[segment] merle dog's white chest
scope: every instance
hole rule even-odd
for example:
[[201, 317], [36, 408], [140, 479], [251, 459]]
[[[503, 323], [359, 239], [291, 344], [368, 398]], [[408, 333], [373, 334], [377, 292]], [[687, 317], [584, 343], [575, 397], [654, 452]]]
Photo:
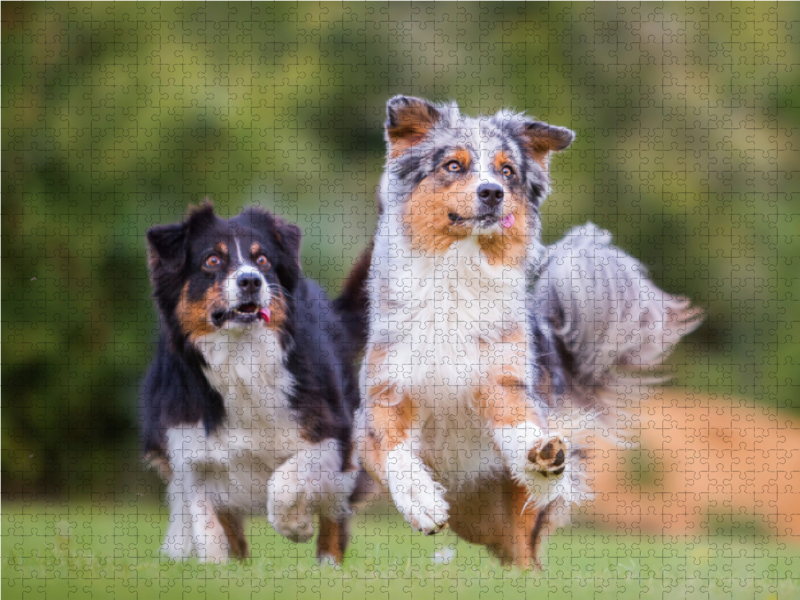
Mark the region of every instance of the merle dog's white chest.
[[391, 290], [386, 301], [380, 302], [375, 311], [378, 331], [387, 331], [386, 338], [374, 340], [389, 343], [393, 350], [388, 359], [399, 380], [408, 385], [423, 386], [432, 384], [462, 391], [465, 387], [480, 385], [488, 366], [496, 361], [499, 348], [494, 347], [513, 329], [526, 324], [524, 271], [490, 264], [472, 238], [455, 243], [444, 256], [430, 257], [407, 251], [401, 263], [408, 276], [389, 279]]
[[[483, 473], [493, 473], [503, 466], [491, 435], [476, 406], [476, 392], [487, 384], [490, 371], [503, 363], [508, 352], [504, 341], [512, 332], [527, 331], [525, 270], [490, 264], [472, 238], [455, 243], [445, 255], [436, 257], [422, 256], [407, 249], [394, 257], [395, 270], [407, 273], [405, 277], [387, 277], [388, 294], [373, 304], [373, 340], [389, 347], [383, 366], [367, 369], [388, 385], [400, 385], [414, 396], [419, 425], [410, 432], [424, 461], [449, 486], [459, 487]], [[510, 355], [526, 364], [525, 350]]]

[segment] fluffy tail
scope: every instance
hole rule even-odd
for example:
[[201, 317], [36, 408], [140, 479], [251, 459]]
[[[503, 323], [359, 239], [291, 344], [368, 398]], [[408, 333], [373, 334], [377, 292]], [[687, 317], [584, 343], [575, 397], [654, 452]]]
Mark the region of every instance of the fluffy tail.
[[368, 324], [368, 308], [369, 296], [367, 286], [374, 242], [371, 242], [358, 259], [344, 284], [341, 294], [333, 303], [334, 309], [339, 315], [346, 329], [353, 346], [353, 357], [361, 353], [365, 347], [369, 329]]
[[646, 395], [648, 386], [665, 380], [661, 367], [680, 339], [697, 328], [702, 321], [702, 310], [691, 307], [688, 299], [666, 293], [649, 280], [646, 267], [611, 243], [611, 235], [591, 223], [572, 229], [563, 239], [549, 247], [534, 284], [531, 312], [539, 358], [540, 393], [550, 405], [558, 404], [565, 408], [587, 408], [601, 415], [611, 416], [609, 409], [614, 406], [633, 407], [636, 401]]

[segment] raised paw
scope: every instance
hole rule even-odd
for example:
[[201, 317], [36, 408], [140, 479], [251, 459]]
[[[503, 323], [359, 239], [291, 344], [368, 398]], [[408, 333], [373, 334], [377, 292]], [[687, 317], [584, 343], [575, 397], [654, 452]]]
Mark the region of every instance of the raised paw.
[[428, 535], [436, 534], [446, 526], [449, 518], [449, 506], [444, 497], [444, 488], [433, 480], [428, 469], [414, 453], [402, 445], [390, 453], [387, 468], [388, 486], [397, 509], [414, 529]]
[[413, 494], [411, 500], [411, 511], [401, 511], [408, 522], [414, 529], [428, 535], [433, 535], [443, 530], [447, 525], [449, 518], [448, 510], [449, 506], [438, 493], [435, 498], [421, 499], [418, 494]]
[[568, 457], [569, 449], [566, 437], [560, 434], [547, 434], [534, 423], [523, 423], [516, 426], [496, 430], [495, 435], [496, 444], [502, 453], [511, 477], [520, 484], [525, 486], [529, 491], [531, 507], [545, 506], [559, 497], [563, 497], [569, 502], [573, 495], [572, 480], [568, 475], [569, 467]]
[[415, 529], [427, 535], [434, 535], [444, 529], [447, 525], [449, 518], [447, 510], [448, 506], [445, 502], [443, 506], [435, 507], [420, 507], [420, 514], [416, 515], [416, 518], [412, 517], [409, 522]]
[[411, 526], [416, 530], [428, 535], [433, 535], [445, 528], [449, 519], [449, 506], [443, 496], [444, 491], [442, 487], [431, 480], [429, 485], [418, 480], [414, 483], [421, 484], [409, 487], [402, 485], [395, 485], [392, 489], [392, 496], [398, 509]]
[[528, 469], [544, 474], [546, 476], [552, 476], [556, 477], [562, 475], [566, 468], [566, 462], [568, 449], [565, 441], [559, 436], [555, 436], [550, 439], [536, 444], [528, 452], [527, 459], [529, 464]]
[[280, 471], [276, 471], [270, 479], [268, 486], [268, 497], [267, 501], [268, 519], [275, 531], [294, 542], [302, 543], [308, 541], [313, 537], [314, 529], [314, 517], [316, 510], [313, 494], [309, 493], [297, 480], [285, 481]]

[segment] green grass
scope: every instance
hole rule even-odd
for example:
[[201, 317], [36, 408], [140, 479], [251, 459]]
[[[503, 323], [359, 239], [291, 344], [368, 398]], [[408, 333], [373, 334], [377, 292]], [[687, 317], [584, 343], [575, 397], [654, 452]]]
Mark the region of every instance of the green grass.
[[[382, 505], [360, 511], [352, 521], [353, 540], [343, 567], [317, 566], [313, 556], [314, 544], [295, 545], [276, 535], [264, 520], [252, 520], [248, 526], [253, 558], [243, 563], [199, 564], [195, 561], [176, 562], [160, 557], [158, 551], [166, 526], [166, 509], [134, 499], [113, 501], [4, 503], [2, 509], [2, 599], [45, 598], [64, 600], [71, 598], [158, 599], [279, 598], [288, 600], [358, 598], [467, 599], [478, 598], [585, 599], [716, 598], [788, 599], [800, 597], [800, 549], [776, 544], [759, 536], [686, 536], [668, 539], [657, 536], [632, 536], [594, 529], [584, 524], [555, 533], [549, 541], [545, 573], [503, 567], [481, 548], [457, 540], [449, 531], [431, 538], [414, 533], [390, 507]], [[434, 558], [436, 554], [453, 557], [446, 564]]]

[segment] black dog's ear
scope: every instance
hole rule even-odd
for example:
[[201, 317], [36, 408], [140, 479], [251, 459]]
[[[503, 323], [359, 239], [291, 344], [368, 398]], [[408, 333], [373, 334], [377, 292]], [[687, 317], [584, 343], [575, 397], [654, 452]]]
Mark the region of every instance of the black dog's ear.
[[296, 224], [288, 222], [279, 217], [275, 217], [276, 239], [288, 257], [300, 267], [300, 251], [302, 239], [302, 231]]
[[186, 242], [189, 231], [198, 231], [214, 221], [215, 217], [212, 204], [207, 200], [201, 205], [190, 209], [189, 215], [185, 223], [163, 225], [150, 228], [146, 233], [149, 249], [149, 256], [148, 260], [151, 273], [155, 273], [159, 269], [174, 271], [179, 270], [183, 264], [186, 257]]
[[276, 268], [276, 272], [283, 285], [287, 290], [292, 291], [297, 287], [302, 271], [300, 263], [300, 251], [302, 239], [302, 231], [297, 225], [288, 222], [278, 217], [275, 217], [275, 239], [285, 254], [286, 262], [282, 261]]
[[387, 102], [387, 120], [385, 124], [386, 141], [389, 145], [391, 154], [393, 157], [423, 140], [438, 122], [442, 120], [443, 116], [439, 109], [429, 102], [423, 99], [405, 96], [395, 96]]
[[213, 225], [216, 219], [212, 203], [207, 198], [201, 206], [194, 207], [190, 207], [190, 211], [186, 223], [189, 231], [194, 232], [198, 232], [207, 227]]
[[151, 274], [163, 269], [171, 271], [177, 270], [182, 266], [185, 256], [186, 223], [154, 226], [147, 231], [146, 236], [149, 248], [148, 262]]
[[548, 166], [550, 153], [564, 150], [571, 144], [575, 137], [575, 133], [566, 128], [554, 126], [539, 121], [526, 121], [520, 133], [525, 149], [536, 162], [546, 170]]

